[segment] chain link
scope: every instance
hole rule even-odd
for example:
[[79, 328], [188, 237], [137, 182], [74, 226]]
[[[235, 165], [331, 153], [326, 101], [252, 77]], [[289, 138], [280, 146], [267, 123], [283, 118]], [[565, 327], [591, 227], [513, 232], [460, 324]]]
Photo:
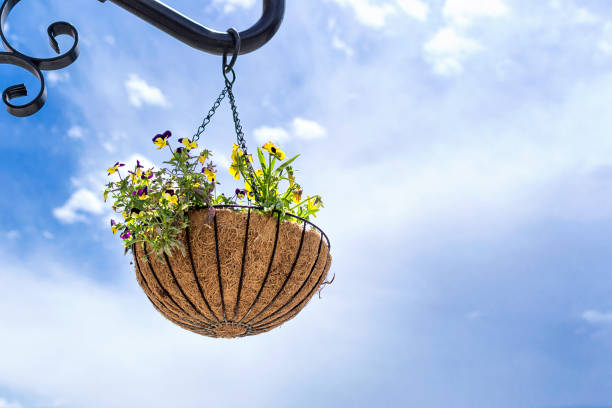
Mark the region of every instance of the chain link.
[[232, 73], [233, 80], [231, 82], [224, 73], [227, 93], [230, 102], [235, 128], [237, 143], [243, 154], [244, 161], [246, 164], [249, 180], [253, 194], [258, 202], [260, 199], [255, 182], [255, 172], [249, 158], [245, 137], [240, 120], [236, 103], [232, 88], [236, 77], [232, 67], [229, 72]]
[[196, 132], [193, 137], [193, 141], [199, 141], [201, 134], [205, 131], [206, 127], [210, 122], [216, 111], [219, 107], [225, 97], [227, 93], [227, 88], [224, 88], [204, 119], [202, 123], [198, 128]]
[[[256, 188], [255, 179], [255, 173], [252, 165], [249, 159], [245, 137], [239, 116], [234, 94], [232, 89], [236, 78], [233, 68], [226, 72], [224, 67], [223, 73], [225, 80], [225, 88], [224, 88], [199, 127], [193, 137], [193, 141], [199, 141], [200, 137], [204, 132], [217, 110], [226, 96], [228, 96], [232, 113], [236, 136], [237, 144], [243, 153], [243, 157], [246, 163], [248, 180], [247, 181], [251, 186], [254, 197], [258, 202], [260, 198]], [[230, 73], [232, 78], [227, 77]]]

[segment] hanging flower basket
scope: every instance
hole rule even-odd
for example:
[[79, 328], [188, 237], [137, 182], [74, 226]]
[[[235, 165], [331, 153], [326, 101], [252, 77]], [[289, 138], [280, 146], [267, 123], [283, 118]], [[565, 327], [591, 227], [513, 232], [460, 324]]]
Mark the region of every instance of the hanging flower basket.
[[[298, 183], [293, 163], [300, 155], [289, 158], [272, 140], [258, 148], [255, 158], [248, 153], [232, 87], [236, 78], [230, 62], [228, 66], [224, 54], [223, 71], [225, 82], [224, 88], [192, 138], [179, 137], [180, 147], [171, 147], [171, 131], [158, 134], [152, 139], [158, 150], [165, 149], [171, 155], [161, 168], [147, 168], [137, 160], [130, 170], [122, 168], [127, 165], [118, 161], [107, 170], [112, 179], [104, 191], [105, 202], [112, 195], [114, 212], [122, 217], [122, 221], [111, 220], [111, 230], [123, 240], [126, 252], [132, 251], [138, 282], [156, 309], [169, 320], [187, 330], [211, 337], [234, 338], [264, 333], [295, 317], [322, 286], [332, 283], [325, 280], [331, 265], [330, 242], [324, 232], [309, 221], [323, 206], [320, 195], [304, 196], [302, 186]], [[212, 152], [199, 146], [200, 138], [215, 112], [226, 96], [230, 102], [235, 128], [237, 143], [233, 144], [229, 172], [233, 180], [244, 180], [244, 188], [235, 188], [233, 196], [217, 192], [217, 169], [212, 159]]]
[[215, 206], [214, 216], [208, 209], [192, 210], [189, 214], [189, 225], [180, 238], [185, 248], [184, 254], [177, 250], [170, 257], [166, 255], [161, 260], [149, 252], [145, 245], [136, 244], [133, 250], [138, 282], [157, 310], [169, 320], [185, 329], [207, 336], [229, 338], [260, 334], [281, 325], [296, 316], [323, 284], [331, 264], [330, 245], [326, 234], [313, 224], [296, 216], [290, 216], [293, 220], [280, 221], [280, 217], [260, 213], [257, 206]]

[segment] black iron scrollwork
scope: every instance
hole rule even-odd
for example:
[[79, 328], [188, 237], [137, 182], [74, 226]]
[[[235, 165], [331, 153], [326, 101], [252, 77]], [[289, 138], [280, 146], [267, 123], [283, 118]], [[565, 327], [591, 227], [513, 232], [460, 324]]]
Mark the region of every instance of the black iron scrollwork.
[[[45, 103], [47, 94], [45, 80], [41, 71], [62, 69], [68, 66], [77, 59], [79, 51], [77, 30], [70, 24], [66, 22], [54, 22], [47, 28], [51, 48], [59, 55], [52, 58], [34, 58], [17, 51], [9, 42], [5, 34], [5, 23], [10, 11], [22, 0], [5, 0], [0, 9], [0, 38], [7, 52], [0, 52], [0, 64], [7, 64], [21, 67], [33, 74], [40, 81], [40, 89], [37, 95], [29, 102], [22, 104], [15, 104], [12, 100], [19, 97], [27, 96], [28, 92], [24, 84], [10, 86], [3, 91], [2, 98], [9, 113], [15, 116], [22, 117], [31, 115], [39, 111]], [[70, 35], [74, 40], [73, 44], [69, 50], [61, 55], [56, 37], [60, 35]]]
[[[40, 92], [29, 102], [21, 105], [10, 102], [15, 98], [27, 96], [28, 92], [24, 84], [9, 86], [1, 95], [9, 113], [22, 117], [32, 115], [41, 109], [46, 100], [46, 86], [44, 77], [41, 71], [65, 68], [77, 59], [79, 51], [77, 30], [70, 24], [65, 22], [57, 22], [49, 25], [48, 32], [51, 47], [59, 55], [53, 58], [41, 59], [28, 56], [16, 50], [7, 39], [5, 22], [10, 12], [21, 0], [4, 0], [0, 10], [0, 38], [7, 52], [0, 52], [0, 64], [8, 64], [22, 67], [37, 77], [40, 82]], [[218, 55], [222, 55], [234, 51], [234, 37], [228, 33], [211, 30], [180, 13], [158, 0], [108, 0], [188, 45], [198, 50]], [[264, 45], [276, 34], [283, 20], [285, 9], [285, 0], [263, 0], [263, 8], [262, 17], [250, 28], [240, 33], [241, 43], [239, 54], [245, 54], [256, 50]], [[57, 35], [70, 35], [74, 40], [72, 47], [61, 55], [56, 39]], [[104, 4], [107, 0], [98, 0]]]

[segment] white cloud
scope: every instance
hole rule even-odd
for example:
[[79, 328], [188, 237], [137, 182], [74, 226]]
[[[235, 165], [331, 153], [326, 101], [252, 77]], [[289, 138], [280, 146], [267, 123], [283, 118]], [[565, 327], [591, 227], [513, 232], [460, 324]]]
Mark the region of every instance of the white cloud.
[[326, 129], [316, 122], [300, 118], [295, 118], [292, 123], [293, 129], [293, 134], [298, 138], [304, 140], [313, 140], [323, 138], [327, 135]]
[[500, 17], [506, 15], [510, 10], [502, 0], [489, 0], [485, 1], [479, 0], [447, 0], [442, 11], [444, 17], [451, 22], [460, 25], [470, 25], [474, 19], [482, 17]]
[[379, 3], [373, 4], [368, 0], [333, 0], [338, 4], [345, 7], [350, 7], [355, 14], [358, 21], [367, 26], [374, 28], [382, 28], [385, 24], [387, 16], [394, 14], [396, 10], [394, 6], [388, 3]]
[[255, 129], [253, 133], [258, 143], [265, 143], [269, 141], [272, 141], [276, 143], [282, 143], [289, 140], [290, 136], [286, 130], [280, 127], [271, 127], [263, 126]]
[[227, 156], [220, 153], [216, 151], [212, 151], [213, 162], [214, 162], [216, 166], [222, 168], [220, 169], [229, 170], [231, 163], [229, 159], [228, 160], [229, 154]]
[[83, 137], [83, 129], [79, 126], [77, 126], [75, 125], [68, 130], [68, 136], [73, 139], [82, 139]]
[[86, 222], [88, 219], [88, 215], [101, 215], [104, 211], [104, 204], [101, 198], [101, 193], [97, 194], [87, 189], [82, 188], [75, 192], [63, 206], [53, 209], [53, 216], [63, 223], [70, 224], [77, 222]]
[[128, 97], [131, 104], [135, 107], [139, 108], [146, 104], [155, 106], [166, 107], [169, 105], [164, 95], [160, 89], [150, 85], [136, 74], [131, 74], [125, 84], [126, 89], [128, 93]]
[[14, 402], [10, 402], [5, 399], [1, 398], [0, 399], [0, 408], [22, 408], [22, 406], [20, 403]]
[[214, 4], [219, 5], [223, 5], [223, 9], [225, 13], [229, 13], [235, 11], [237, 7], [250, 8], [255, 5], [255, 0], [214, 0]]
[[592, 13], [588, 10], [584, 8], [578, 8], [574, 13], [574, 20], [576, 23], [583, 24], [592, 24], [596, 23], [600, 21], [599, 17]]
[[426, 58], [433, 66], [435, 72], [441, 75], [446, 76], [457, 74], [463, 72], [463, 60], [470, 55], [482, 50], [483, 48], [481, 44], [475, 40], [463, 36], [450, 26], [439, 30], [423, 47]]
[[354, 51], [347, 43], [342, 40], [336, 35], [334, 35], [332, 41], [332, 46], [333, 48], [343, 52], [349, 57], [354, 55]]
[[409, 15], [421, 21], [426, 21], [428, 16], [429, 10], [429, 6], [425, 3], [419, 0], [397, 0], [397, 3], [400, 9]]
[[21, 235], [21, 233], [19, 231], [15, 230], [11, 230], [6, 233], [6, 238], [10, 240], [14, 240], [19, 238]]
[[110, 45], [115, 45], [115, 43], [116, 41], [114, 36], [110, 35], [105, 35], [103, 38], [106, 43]]
[[481, 311], [476, 310], [465, 314], [465, 318], [469, 320], [476, 320], [482, 317], [483, 317], [483, 315]]
[[46, 80], [52, 85], [54, 85], [61, 82], [65, 82], [69, 80], [71, 75], [67, 72], [49, 71], [46, 75]]
[[45, 230], [45, 231], [42, 232], [43, 237], [50, 240], [53, 239], [54, 239], [54, 235], [50, 232]]
[[606, 54], [612, 54], [612, 23], [608, 22], [603, 26], [602, 33], [602, 37], [598, 44], [599, 50]]
[[612, 324], [612, 312], [604, 312], [593, 310], [588, 310], [582, 313], [582, 318], [586, 321], [591, 324]]

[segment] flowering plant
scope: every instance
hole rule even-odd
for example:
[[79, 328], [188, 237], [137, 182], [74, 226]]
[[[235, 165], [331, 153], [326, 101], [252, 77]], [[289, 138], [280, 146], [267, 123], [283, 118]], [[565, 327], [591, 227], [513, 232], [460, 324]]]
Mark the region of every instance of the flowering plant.
[[[288, 212], [307, 219], [318, 212], [322, 204], [320, 196], [308, 196], [304, 200], [301, 186], [295, 182], [295, 171], [291, 165], [298, 156], [288, 160], [284, 152], [271, 142], [256, 150], [260, 168], [254, 171], [252, 155], [246, 155], [238, 145], [234, 145], [232, 153], [232, 164], [229, 169], [231, 175], [237, 180], [244, 178], [244, 189], [237, 188], [231, 197], [216, 194], [217, 176], [215, 165], [210, 160], [212, 153], [206, 149], [194, 154], [198, 141], [185, 138], [177, 139], [183, 146], [173, 149], [170, 142], [171, 131], [154, 136], [153, 143], [160, 149], [167, 148], [171, 155], [168, 161], [162, 162], [168, 166], [157, 170], [153, 168], [145, 169], [138, 160], [133, 168], [123, 175], [120, 169], [126, 165], [118, 162], [108, 169], [108, 175], [116, 178], [107, 184], [103, 194], [106, 202], [110, 194], [114, 200], [112, 209], [122, 217], [122, 221], [111, 220], [111, 228], [114, 234], [119, 234], [127, 251], [136, 243], [145, 243], [157, 255], [170, 254], [173, 249], [185, 250], [178, 236], [189, 225], [188, 210], [195, 208], [210, 207], [216, 204], [237, 204], [241, 202], [262, 207], [266, 213], [278, 211], [284, 219]], [[268, 154], [267, 160], [264, 151]]]
[[[253, 160], [251, 155], [245, 156], [242, 149], [234, 143], [232, 155], [232, 164], [229, 171], [237, 181], [242, 177], [245, 181], [244, 190], [236, 189], [236, 198], [242, 199], [246, 198], [250, 203], [263, 207], [266, 212], [279, 211], [283, 217], [287, 213], [291, 213], [300, 217], [307, 219], [312, 215], [316, 217], [316, 214], [323, 205], [320, 196], [308, 196], [303, 200], [303, 188], [296, 183], [295, 170], [291, 165], [300, 155], [287, 160], [286, 154], [272, 142], [268, 142], [261, 148], [257, 147], [257, 152], [260, 169], [254, 170], [252, 165]], [[267, 160], [263, 152], [267, 152]], [[280, 191], [284, 188], [284, 192]]]

